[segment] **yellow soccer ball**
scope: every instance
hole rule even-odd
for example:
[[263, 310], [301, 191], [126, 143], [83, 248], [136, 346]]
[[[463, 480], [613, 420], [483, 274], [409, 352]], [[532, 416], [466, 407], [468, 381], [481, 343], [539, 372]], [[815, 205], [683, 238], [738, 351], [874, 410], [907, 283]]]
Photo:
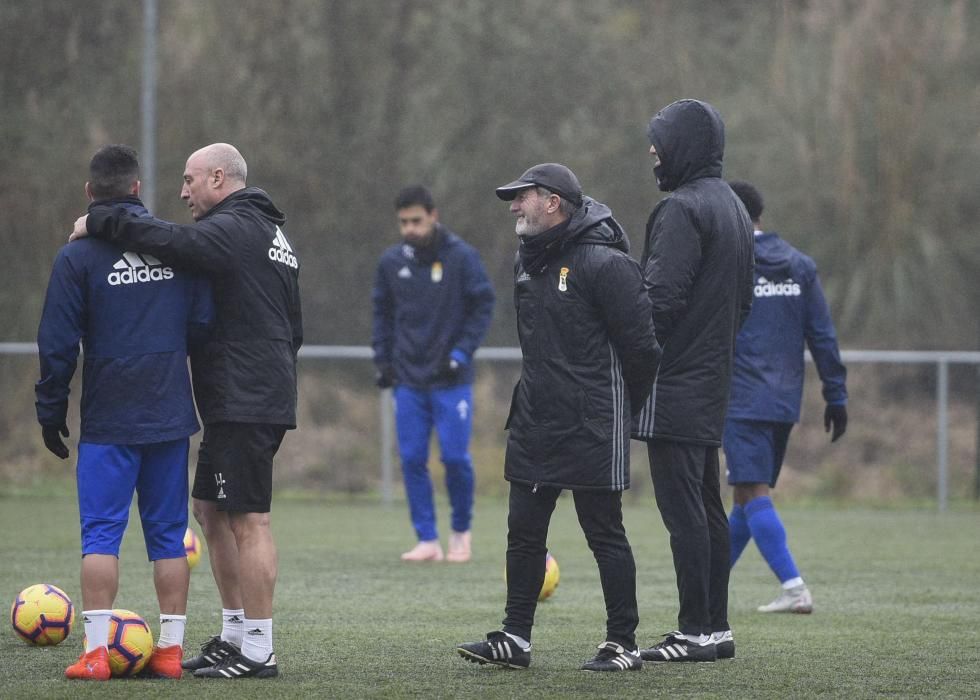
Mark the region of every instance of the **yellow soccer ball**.
[[185, 533], [183, 541], [187, 560], [190, 569], [195, 568], [199, 563], [203, 550], [203, 543], [194, 530], [188, 527]]
[[148, 662], [153, 650], [153, 637], [149, 626], [143, 618], [131, 611], [120, 609], [113, 609], [110, 619], [108, 641], [108, 654], [111, 673], [114, 677], [132, 676], [140, 672]]
[[36, 584], [25, 589], [18, 594], [11, 607], [11, 623], [16, 635], [29, 644], [40, 646], [56, 645], [63, 641], [70, 633], [75, 617], [74, 607], [69, 597], [58, 587], [48, 584]]
[[[549, 553], [546, 556], [545, 577], [538, 598], [539, 601], [543, 601], [552, 595], [555, 591], [559, 583], [560, 573], [559, 567], [556, 559]], [[506, 567], [505, 565], [504, 578], [506, 584], [507, 576]]]

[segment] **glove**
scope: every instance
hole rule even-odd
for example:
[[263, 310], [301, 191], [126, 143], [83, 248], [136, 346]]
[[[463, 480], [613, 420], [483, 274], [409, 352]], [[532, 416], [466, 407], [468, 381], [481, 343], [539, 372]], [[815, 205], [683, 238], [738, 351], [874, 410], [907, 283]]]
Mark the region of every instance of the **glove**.
[[385, 364], [378, 367], [376, 372], [375, 381], [376, 386], [381, 389], [387, 389], [392, 387], [394, 383], [394, 376], [393, 371], [390, 365]]
[[51, 452], [61, 459], [66, 459], [69, 455], [69, 450], [60, 437], [69, 437], [69, 431], [66, 423], [60, 426], [54, 426], [46, 425], [42, 426], [42, 437], [46, 448]]
[[846, 405], [832, 405], [828, 404], [825, 409], [824, 418], [825, 432], [830, 432], [833, 425], [833, 431], [831, 437], [831, 442], [835, 442], [845, 433], [848, 420]]
[[445, 380], [451, 384], [456, 382], [463, 366], [457, 359], [450, 357], [446, 361], [443, 367], [442, 375]]

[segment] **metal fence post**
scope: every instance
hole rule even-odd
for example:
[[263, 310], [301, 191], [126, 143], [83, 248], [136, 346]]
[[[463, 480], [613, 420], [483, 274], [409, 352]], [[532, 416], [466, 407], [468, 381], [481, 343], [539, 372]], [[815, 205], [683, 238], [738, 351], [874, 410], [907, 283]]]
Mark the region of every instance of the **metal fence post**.
[[937, 485], [937, 494], [938, 508], [940, 512], [946, 512], [948, 501], [948, 389], [949, 379], [948, 362], [944, 359], [938, 359], [937, 364]]
[[380, 392], [379, 404], [380, 419], [381, 479], [381, 495], [383, 504], [387, 506], [393, 502], [393, 459], [392, 459], [394, 439], [393, 414], [393, 393], [391, 389], [385, 389]]

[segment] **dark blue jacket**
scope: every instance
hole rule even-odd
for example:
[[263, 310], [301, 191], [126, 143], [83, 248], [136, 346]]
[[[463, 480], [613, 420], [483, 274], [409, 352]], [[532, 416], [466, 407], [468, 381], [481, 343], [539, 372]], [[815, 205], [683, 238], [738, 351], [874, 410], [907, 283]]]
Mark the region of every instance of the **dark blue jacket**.
[[755, 283], [752, 309], [737, 338], [729, 418], [787, 422], [799, 421], [804, 378], [804, 344], [809, 348], [823, 384], [823, 397], [828, 404], [847, 404], [846, 370], [840, 359], [836, 335], [814, 261], [771, 232], [755, 236]]
[[[64, 246], [55, 259], [38, 332], [41, 379], [36, 384], [37, 419], [41, 425], [60, 426], [66, 419], [70, 382], [75, 371], [80, 340], [84, 349], [80, 440], [105, 444], [143, 444], [169, 441], [189, 436], [199, 429], [194, 409], [187, 358], [189, 342], [203, 341], [214, 314], [208, 283], [162, 263], [152, 255], [124, 252], [108, 243], [90, 237]], [[139, 217], [151, 217], [135, 196], [106, 203], [122, 206]]]
[[[391, 367], [396, 383], [420, 389], [472, 383], [474, 375], [472, 357], [486, 333], [492, 318], [495, 295], [477, 251], [441, 224], [437, 224], [438, 247], [433, 264], [426, 264], [416, 259], [414, 247], [406, 244], [392, 246], [383, 253], [379, 262], [373, 293], [374, 317], [372, 342], [375, 363], [380, 367]], [[451, 354], [463, 367], [455, 379], [448, 379], [443, 372]]]

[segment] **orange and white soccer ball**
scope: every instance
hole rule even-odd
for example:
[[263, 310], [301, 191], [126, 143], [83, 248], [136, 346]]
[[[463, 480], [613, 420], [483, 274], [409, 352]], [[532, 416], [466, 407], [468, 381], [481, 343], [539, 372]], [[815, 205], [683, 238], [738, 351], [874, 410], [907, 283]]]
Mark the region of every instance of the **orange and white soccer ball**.
[[36, 584], [25, 589], [19, 593], [12, 604], [10, 616], [12, 627], [16, 634], [28, 644], [40, 646], [56, 645], [63, 641], [70, 633], [75, 617], [74, 604], [63, 590], [50, 584]]
[[200, 561], [203, 550], [203, 543], [194, 530], [188, 527], [185, 533], [183, 541], [189, 568], [194, 569]]
[[132, 676], [139, 673], [147, 663], [153, 651], [153, 637], [149, 626], [143, 618], [132, 611], [120, 609], [113, 609], [110, 619], [108, 641], [108, 654], [111, 673], [115, 677]]
[[[556, 559], [549, 552], [546, 556], [545, 575], [541, 590], [538, 597], [538, 601], [543, 601], [552, 595], [559, 584], [560, 570]], [[504, 578], [506, 583], [507, 577], [506, 566], [505, 565]]]

